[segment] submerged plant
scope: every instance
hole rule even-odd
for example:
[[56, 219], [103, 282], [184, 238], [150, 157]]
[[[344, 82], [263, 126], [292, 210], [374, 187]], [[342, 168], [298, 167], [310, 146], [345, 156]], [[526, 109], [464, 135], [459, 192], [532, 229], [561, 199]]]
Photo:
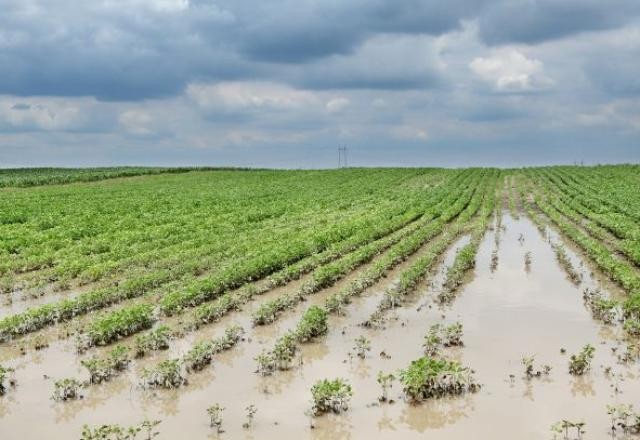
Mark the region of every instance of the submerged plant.
[[218, 434], [219, 433], [223, 433], [222, 427], [224, 412], [225, 408], [217, 403], [207, 408], [207, 413], [210, 419], [210, 427], [215, 427]]
[[632, 404], [621, 404], [617, 405], [607, 405], [607, 412], [611, 418], [611, 429], [613, 436], [620, 429], [624, 435], [632, 434], [636, 434], [640, 433], [640, 413], [634, 411]]
[[530, 356], [524, 356], [521, 360], [525, 370], [525, 376], [528, 380], [534, 377], [539, 377], [543, 375], [548, 375], [551, 371], [551, 366], [547, 365], [543, 365], [541, 369], [537, 369], [535, 365], [535, 355]]
[[223, 336], [210, 341], [202, 341], [197, 343], [184, 355], [183, 360], [187, 372], [197, 371], [201, 370], [211, 363], [213, 356], [216, 354], [229, 349], [236, 345], [241, 338], [244, 331], [241, 326], [232, 326], [226, 329]]
[[572, 282], [576, 284], [580, 284], [582, 280], [581, 276], [574, 267], [572, 262], [563, 245], [557, 243], [552, 245], [556, 255], [556, 258], [567, 274]]
[[349, 401], [353, 393], [351, 386], [343, 379], [338, 378], [333, 380], [324, 379], [315, 383], [311, 389], [313, 406], [312, 413], [317, 416], [329, 412], [333, 412], [337, 413], [348, 410]]
[[277, 341], [271, 353], [275, 364], [275, 367], [280, 370], [285, 370], [289, 369], [297, 351], [297, 343], [295, 333], [291, 332], [288, 332]]
[[94, 345], [107, 345], [114, 341], [132, 334], [144, 329], [151, 327], [154, 321], [154, 307], [150, 304], [137, 304], [130, 307], [119, 309], [102, 315], [95, 319], [89, 326], [85, 340], [81, 341], [79, 348], [84, 348]]
[[364, 321], [361, 325], [365, 327], [372, 328], [382, 328], [386, 320], [382, 309], [378, 308], [377, 310], [372, 313], [368, 319]]
[[0, 395], [2, 395], [6, 393], [6, 389], [5, 380], [9, 374], [13, 372], [14, 370], [10, 368], [5, 368], [0, 365]]
[[443, 328], [443, 333], [442, 340], [444, 347], [457, 346], [463, 346], [462, 336], [463, 338], [463, 327], [460, 322], [456, 322]]
[[370, 340], [363, 335], [362, 335], [355, 339], [354, 344], [353, 350], [358, 357], [362, 359], [366, 358], [366, 353], [371, 350], [371, 345]]
[[[493, 272], [497, 269], [499, 260], [498, 253], [497, 249], [492, 252], [491, 257], [490, 269], [492, 273]], [[496, 238], [497, 242], [499, 240], [498, 235], [499, 234], [496, 234]]]
[[81, 382], [75, 379], [71, 378], [65, 378], [67, 379], [62, 379], [55, 382], [54, 387], [53, 399], [60, 401], [72, 400], [76, 399], [81, 398], [80, 390], [84, 386]]
[[167, 325], [161, 325], [156, 328], [149, 331], [145, 334], [137, 336], [135, 342], [135, 356], [139, 358], [145, 356], [150, 351], [165, 350], [169, 348], [169, 342], [171, 334], [170, 329]]
[[379, 370], [377, 377], [377, 383], [381, 386], [382, 390], [382, 394], [378, 401], [384, 402], [388, 400], [388, 393], [389, 389], [393, 386], [393, 381], [397, 378], [391, 373], [386, 373], [386, 374]]
[[108, 353], [106, 358], [99, 358], [95, 356], [89, 359], [82, 360], [81, 363], [88, 371], [90, 375], [90, 380], [88, 381], [92, 384], [98, 384], [109, 380], [120, 372], [126, 369], [130, 362], [128, 355], [129, 348], [123, 346], [117, 346]]
[[213, 345], [211, 341], [202, 341], [193, 345], [191, 349], [183, 356], [183, 361], [186, 368], [187, 372], [197, 371], [201, 370], [211, 363], [213, 355]]
[[636, 337], [640, 336], [640, 320], [636, 318], [629, 318], [624, 321], [623, 329], [631, 336]]
[[623, 363], [627, 363], [637, 361], [640, 357], [640, 343], [636, 341], [628, 342], [623, 353], [618, 355], [618, 359]]
[[134, 440], [138, 439], [138, 434], [144, 431], [146, 436], [140, 438], [140, 440], [151, 440], [160, 434], [154, 428], [162, 422], [159, 420], [147, 420], [136, 426], [126, 427], [126, 428], [119, 425], [103, 425], [96, 428], [92, 428], [87, 425], [84, 425], [82, 433], [81, 440]]
[[475, 392], [480, 387], [473, 378], [471, 370], [467, 367], [462, 367], [458, 362], [435, 358], [425, 356], [412, 362], [408, 368], [400, 371], [399, 379], [403, 386], [403, 391], [410, 400], [415, 401], [419, 401], [434, 397], [440, 397], [448, 395], [456, 395], [468, 392]]
[[149, 369], [144, 368], [142, 380], [143, 385], [148, 387], [177, 388], [183, 385], [187, 382], [182, 374], [182, 370], [179, 359], [170, 359], [160, 362], [155, 368]]
[[246, 417], [247, 421], [243, 424], [243, 428], [247, 429], [251, 427], [253, 423], [253, 420], [257, 412], [257, 408], [253, 403], [245, 408]]
[[430, 356], [430, 357], [435, 356], [438, 352], [442, 343], [441, 330], [441, 324], [433, 324], [429, 329], [426, 335], [424, 336], [423, 347], [425, 355]]
[[607, 299], [599, 289], [592, 289], [586, 288], [583, 292], [583, 298], [585, 303], [590, 310], [593, 317], [607, 324], [611, 324], [620, 319], [622, 312], [619, 303], [612, 299]]
[[586, 344], [583, 348], [578, 354], [571, 355], [569, 363], [569, 370], [570, 374], [577, 375], [582, 375], [590, 369], [591, 363], [594, 356], [595, 348], [589, 344]]
[[274, 358], [272, 352], [265, 349], [257, 356], [254, 359], [258, 365], [256, 372], [264, 376], [270, 375], [275, 372], [276, 368], [276, 363]]
[[558, 439], [557, 435], [563, 435], [563, 440], [577, 440], [582, 439], [582, 435], [586, 432], [584, 429], [585, 423], [581, 421], [579, 422], [573, 422], [565, 419], [555, 423], [551, 427], [551, 431], [554, 435], [554, 439]]
[[306, 342], [326, 333], [328, 329], [327, 324], [327, 311], [318, 306], [310, 306], [302, 317], [296, 328], [296, 337], [301, 342]]
[[49, 345], [48, 341], [47, 340], [43, 335], [39, 334], [34, 337], [32, 341], [32, 345], [35, 350], [38, 351], [48, 347]]
[[435, 324], [430, 327], [427, 333], [424, 337], [423, 344], [424, 354], [430, 357], [437, 355], [442, 347], [461, 346], [463, 345], [462, 336], [463, 338], [463, 327], [460, 321], [446, 326], [439, 324]]

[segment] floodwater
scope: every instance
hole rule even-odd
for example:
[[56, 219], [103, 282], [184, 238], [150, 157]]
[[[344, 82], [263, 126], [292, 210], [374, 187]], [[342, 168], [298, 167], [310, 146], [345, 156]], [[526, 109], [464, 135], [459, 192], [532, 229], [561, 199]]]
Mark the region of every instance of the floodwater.
[[[567, 249], [577, 268], [584, 273], [584, 283], [579, 286], [572, 284], [556, 261], [551, 245], [525, 216], [516, 221], [505, 213], [501, 223], [507, 228], [488, 232], [480, 247], [475, 270], [450, 306], [440, 307], [434, 302], [447, 266], [452, 263], [456, 249], [467, 242], [463, 237], [449, 250], [425, 283], [402, 306], [388, 312], [385, 326], [370, 330], [359, 325], [374, 311], [385, 290], [416, 257], [403, 264], [347, 307], [344, 315], [329, 317], [329, 333], [317, 341], [302, 346], [300, 359], [289, 369], [264, 378], [255, 373], [255, 355], [273, 346], [276, 337], [295, 326], [301, 313], [311, 304], [323, 304], [328, 295], [344, 286], [357, 272], [331, 288], [313, 295], [270, 326], [251, 328], [250, 312], [273, 296], [294, 289], [301, 281], [267, 294], [216, 323], [174, 342], [172, 348], [136, 362], [128, 372], [107, 384], [85, 388], [83, 400], [62, 403], [50, 400], [54, 378], [85, 376], [70, 341], [61, 341], [44, 350], [16, 358], [5, 349], [3, 365], [15, 367], [18, 386], [0, 398], [0, 439], [78, 439], [83, 424], [96, 425], [111, 423], [134, 425], [146, 418], [162, 420], [159, 439], [189, 438], [198, 439], [300, 439], [430, 438], [447, 439], [551, 439], [550, 424], [563, 419], [586, 421], [586, 440], [607, 438], [609, 425], [606, 404], [632, 403], [640, 401], [639, 365], [619, 365], [611, 348], [616, 347], [620, 329], [594, 321], [582, 300], [582, 288], [599, 286], [612, 295], [620, 295], [614, 286], [603, 282], [572, 248]], [[430, 400], [415, 406], [404, 401], [398, 382], [389, 393], [396, 403], [378, 404], [380, 389], [376, 381], [378, 371], [395, 372], [422, 355], [422, 338], [432, 323], [460, 321], [464, 327], [464, 346], [442, 352], [475, 370], [475, 379], [483, 385], [480, 391], [460, 397]], [[247, 330], [246, 339], [234, 348], [215, 357], [213, 364], [201, 372], [188, 375], [189, 385], [174, 391], [144, 390], [136, 385], [142, 369], [165, 358], [180, 356], [195, 339], [220, 335], [226, 326], [238, 323]], [[351, 383], [354, 393], [348, 412], [310, 419], [306, 416], [312, 384], [321, 378], [343, 377]], [[597, 348], [591, 371], [580, 378], [568, 374], [568, 357], [589, 342]], [[535, 354], [537, 363], [553, 367], [549, 377], [524, 379], [521, 357]], [[225, 406], [223, 433], [217, 434], [209, 427], [206, 408], [216, 403]], [[371, 340], [372, 349], [364, 360], [350, 354], [355, 339], [362, 334]], [[253, 403], [258, 410], [251, 428], [244, 429], [245, 407]], [[491, 253], [498, 248], [498, 266], [491, 270]], [[525, 253], [531, 252], [531, 267], [525, 267]], [[612, 367], [607, 375], [603, 367]]]

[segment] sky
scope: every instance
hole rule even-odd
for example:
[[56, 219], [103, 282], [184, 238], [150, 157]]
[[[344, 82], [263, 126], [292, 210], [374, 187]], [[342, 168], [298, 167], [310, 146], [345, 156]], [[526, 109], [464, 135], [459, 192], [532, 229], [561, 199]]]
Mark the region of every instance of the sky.
[[517, 166], [555, 164], [640, 162], [640, 0], [239, 0], [0, 0], [0, 167], [39, 166], [191, 165], [320, 168], [338, 166], [338, 147], [346, 146], [349, 166]]

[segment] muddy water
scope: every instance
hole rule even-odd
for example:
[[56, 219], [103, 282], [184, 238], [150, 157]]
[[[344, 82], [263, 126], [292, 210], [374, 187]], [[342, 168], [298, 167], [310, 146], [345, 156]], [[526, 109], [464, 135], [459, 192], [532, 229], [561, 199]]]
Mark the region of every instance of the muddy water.
[[[606, 404], [639, 402], [640, 390], [637, 366], [627, 367], [617, 364], [610, 350], [616, 330], [593, 321], [582, 303], [581, 288], [570, 283], [556, 262], [552, 248], [527, 219], [514, 220], [505, 214], [503, 220], [506, 230], [500, 232], [497, 270], [490, 271], [490, 258], [496, 244], [495, 232], [488, 233], [481, 245], [473, 278], [461, 289], [452, 305], [442, 309], [433, 303], [446, 268], [465, 239], [460, 239], [447, 255], [435, 274], [405, 305], [390, 312], [384, 329], [365, 329], [359, 326], [375, 308], [385, 289], [397, 278], [400, 268], [348, 306], [345, 316], [331, 316], [329, 334], [318, 342], [303, 345], [301, 360], [288, 371], [264, 378], [256, 375], [254, 357], [264, 348], [271, 349], [276, 337], [295, 325], [302, 311], [312, 304], [320, 304], [347, 281], [312, 296], [272, 326], [249, 328], [250, 312], [270, 295], [195, 335], [188, 335], [170, 350], [138, 362], [130, 372], [106, 385], [89, 388], [83, 401], [59, 403], [47, 399], [53, 388], [52, 380], [41, 377], [44, 372], [53, 377], [84, 376], [71, 346], [66, 343], [41, 352], [32, 352], [9, 365], [18, 367], [19, 386], [0, 399], [0, 439], [77, 439], [83, 423], [94, 425], [105, 423], [135, 424], [146, 417], [162, 419], [160, 439], [187, 438], [218, 438], [209, 427], [205, 408], [217, 402], [226, 407], [221, 439], [306, 438], [317, 439], [358, 438], [527, 439], [551, 438], [548, 426], [562, 418], [586, 420], [587, 438], [606, 438], [608, 425]], [[415, 406], [403, 402], [397, 382], [390, 394], [397, 403], [380, 405], [376, 402], [380, 391], [375, 378], [378, 371], [395, 371], [421, 355], [422, 338], [431, 323], [461, 321], [465, 329], [465, 346], [445, 353], [474, 368], [483, 388], [476, 394], [450, 399], [437, 399]], [[247, 327], [249, 340], [215, 358], [213, 366], [189, 377], [190, 385], [174, 391], [145, 391], [134, 385], [142, 368], [166, 357], [179, 356], [195, 338], [220, 334], [224, 327], [234, 322]], [[312, 429], [304, 412], [309, 405], [310, 387], [316, 380], [327, 377], [344, 377], [353, 384], [354, 394], [348, 413], [317, 418]], [[567, 373], [568, 356], [588, 342], [597, 347], [592, 371], [582, 378], [574, 378]], [[524, 380], [520, 357], [533, 354], [540, 364], [549, 364], [554, 368], [547, 379]], [[364, 361], [349, 355], [355, 338], [363, 334], [371, 340], [372, 350]], [[259, 408], [252, 429], [242, 429], [245, 406], [253, 403]], [[586, 284], [599, 286], [597, 275], [591, 279], [589, 266], [583, 266]], [[617, 379], [608, 379], [601, 366], [611, 366]], [[524, 262], [525, 252], [531, 252], [532, 264], [527, 272]], [[618, 395], [612, 390], [614, 382], [623, 390]], [[577, 265], [580, 255], [570, 252]], [[567, 348], [567, 355], [560, 354], [560, 347]], [[390, 358], [379, 356], [383, 350]]]

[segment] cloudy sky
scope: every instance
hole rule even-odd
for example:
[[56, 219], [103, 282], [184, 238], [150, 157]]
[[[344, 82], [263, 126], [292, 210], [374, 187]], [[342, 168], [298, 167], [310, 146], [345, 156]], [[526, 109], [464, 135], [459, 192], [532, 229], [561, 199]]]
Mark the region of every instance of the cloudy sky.
[[347, 145], [350, 165], [404, 165], [413, 166], [520, 165], [558, 163], [640, 162], [640, 0], [91, 0], [0, 0], [0, 167], [56, 165], [74, 166], [123, 164], [268, 166], [273, 167], [336, 167], [338, 145]]

